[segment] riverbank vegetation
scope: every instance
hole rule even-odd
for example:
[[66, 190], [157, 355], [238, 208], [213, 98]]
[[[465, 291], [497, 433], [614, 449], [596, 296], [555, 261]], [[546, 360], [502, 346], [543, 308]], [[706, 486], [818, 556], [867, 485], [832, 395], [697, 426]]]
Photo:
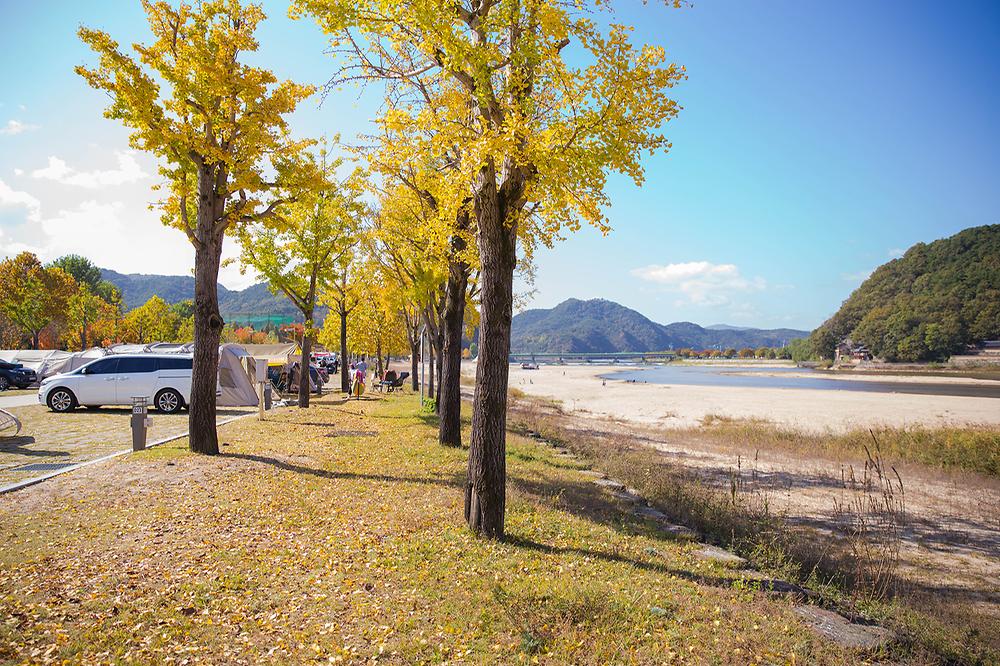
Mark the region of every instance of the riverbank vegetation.
[[796, 452], [810, 452], [833, 456], [861, 456], [877, 442], [881, 454], [893, 463], [915, 463], [944, 470], [962, 470], [1000, 478], [1000, 428], [988, 426], [942, 427], [921, 427], [858, 429], [843, 433], [805, 433], [777, 426], [766, 421], [738, 419], [709, 415], [704, 421], [705, 433], [721, 440], [738, 441], [745, 449], [764, 448], [779, 448]]

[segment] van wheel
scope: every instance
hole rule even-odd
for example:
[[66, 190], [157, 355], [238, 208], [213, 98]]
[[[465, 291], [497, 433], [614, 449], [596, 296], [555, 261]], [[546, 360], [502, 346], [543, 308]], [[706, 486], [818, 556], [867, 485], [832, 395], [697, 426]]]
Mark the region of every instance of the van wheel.
[[172, 389], [165, 389], [157, 394], [154, 400], [154, 404], [159, 412], [167, 414], [171, 414], [179, 412], [183, 406], [183, 400], [179, 393]]
[[77, 406], [77, 401], [72, 392], [64, 388], [58, 388], [51, 391], [48, 395], [47, 400], [47, 404], [50, 409], [55, 412], [61, 413], [70, 411]]

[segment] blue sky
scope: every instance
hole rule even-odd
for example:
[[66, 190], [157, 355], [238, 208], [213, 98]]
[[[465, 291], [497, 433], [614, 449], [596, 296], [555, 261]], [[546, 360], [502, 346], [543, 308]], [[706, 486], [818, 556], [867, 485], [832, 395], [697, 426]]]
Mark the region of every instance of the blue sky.
[[[894, 1], [825, 3], [796, 0], [700, 0], [691, 8], [672, 10], [650, 3], [619, 2], [618, 19], [636, 25], [635, 40], [665, 45], [670, 59], [686, 66], [690, 78], [673, 91], [684, 111], [666, 127], [674, 149], [647, 161], [647, 181], [640, 190], [623, 178], [611, 178], [610, 237], [586, 229], [550, 251], [540, 250], [532, 307], [549, 307], [566, 298], [608, 298], [636, 308], [654, 320], [811, 328], [827, 318], [872, 269], [916, 242], [945, 237], [967, 227], [1000, 221], [1000, 3]], [[47, 259], [75, 250], [105, 266], [127, 272], [188, 273], [193, 259], [182, 234], [162, 227], [147, 205], [154, 197], [155, 163], [145, 155], [129, 153], [125, 129], [101, 116], [106, 99], [72, 73], [73, 65], [92, 60], [73, 34], [80, 23], [106, 29], [121, 43], [144, 39], [145, 27], [137, 1], [3, 2], [0, 107], [0, 256], [31, 248]], [[269, 19], [258, 33], [263, 46], [256, 60], [299, 82], [323, 83], [334, 69], [321, 35], [311, 22], [286, 19], [287, 3], [266, 3]], [[347, 138], [368, 127], [373, 99], [350, 92], [305, 104], [292, 120], [295, 131], [306, 136], [340, 133]], [[250, 279], [232, 267], [222, 275], [226, 286], [243, 287]]]

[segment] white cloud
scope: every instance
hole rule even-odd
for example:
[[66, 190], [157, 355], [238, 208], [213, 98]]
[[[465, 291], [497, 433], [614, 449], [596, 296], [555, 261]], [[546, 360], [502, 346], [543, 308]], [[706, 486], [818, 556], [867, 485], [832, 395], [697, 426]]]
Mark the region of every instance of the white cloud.
[[14, 167], [13, 172], [15, 176], [20, 176], [24, 174], [24, 170], [19, 168], [15, 168]]
[[900, 248], [892, 248], [888, 250], [887, 254], [890, 259], [900, 258], [905, 254], [905, 250]]
[[30, 130], [37, 129], [36, 125], [21, 122], [11, 118], [4, 126], [0, 127], [0, 135], [16, 135]]
[[698, 305], [725, 305], [731, 303], [730, 293], [737, 292], [745, 293], [764, 290], [768, 285], [762, 277], [747, 278], [743, 276], [735, 264], [715, 264], [705, 261], [696, 261], [661, 265], [654, 265], [633, 269], [631, 274], [643, 280], [661, 285], [667, 290], [683, 294], [687, 302]]
[[92, 189], [132, 183], [145, 178], [149, 175], [144, 172], [132, 153], [128, 152], [116, 152], [118, 168], [109, 170], [79, 171], [67, 165], [66, 161], [54, 156], [50, 156], [46, 167], [32, 171], [31, 175], [35, 178], [51, 180], [64, 184]]
[[183, 273], [193, 262], [193, 250], [182, 233], [164, 226], [160, 223], [157, 212], [130, 206], [121, 201], [103, 201], [87, 200], [74, 207], [60, 209], [53, 215], [46, 215], [30, 234], [28, 241], [42, 247], [40, 254], [47, 261], [69, 253], [85, 255], [99, 266], [126, 272], [159, 273], [174, 274]]
[[19, 207], [26, 209], [28, 221], [36, 222], [40, 219], [41, 211], [41, 205], [39, 200], [27, 192], [19, 191], [13, 189], [0, 178], [0, 208]]
[[[119, 201], [106, 202], [87, 200], [75, 206], [60, 209], [53, 214], [41, 215], [38, 208], [28, 222], [5, 233], [0, 244], [0, 257], [13, 255], [23, 251], [33, 252], [43, 261], [50, 261], [71, 252], [85, 256], [99, 266], [125, 273], [189, 275], [194, 259], [194, 250], [182, 232], [161, 225], [158, 212]], [[237, 265], [230, 265], [220, 270], [220, 281], [229, 288], [241, 289], [260, 280], [253, 271], [241, 276]], [[223, 252], [224, 258], [239, 257], [238, 243], [228, 239]], [[0, 197], [5, 192], [0, 180]]]

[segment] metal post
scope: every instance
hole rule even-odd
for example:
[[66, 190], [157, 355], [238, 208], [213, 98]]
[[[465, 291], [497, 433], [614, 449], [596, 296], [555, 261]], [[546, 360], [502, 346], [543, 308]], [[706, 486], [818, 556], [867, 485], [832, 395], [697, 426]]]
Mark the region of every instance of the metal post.
[[147, 398], [144, 396], [132, 397], [132, 409], [131, 424], [133, 451], [140, 451], [145, 449], [147, 434], [147, 429], [149, 424]]
[[423, 406], [424, 400], [424, 384], [425, 376], [424, 361], [425, 357], [424, 342], [424, 338], [426, 327], [422, 327], [420, 330], [420, 383], [420, 405]]
[[258, 420], [264, 420], [265, 410], [267, 406], [265, 404], [265, 387], [267, 380], [267, 361], [263, 359], [253, 359], [254, 363], [255, 377], [257, 383], [259, 411], [258, 416]]

